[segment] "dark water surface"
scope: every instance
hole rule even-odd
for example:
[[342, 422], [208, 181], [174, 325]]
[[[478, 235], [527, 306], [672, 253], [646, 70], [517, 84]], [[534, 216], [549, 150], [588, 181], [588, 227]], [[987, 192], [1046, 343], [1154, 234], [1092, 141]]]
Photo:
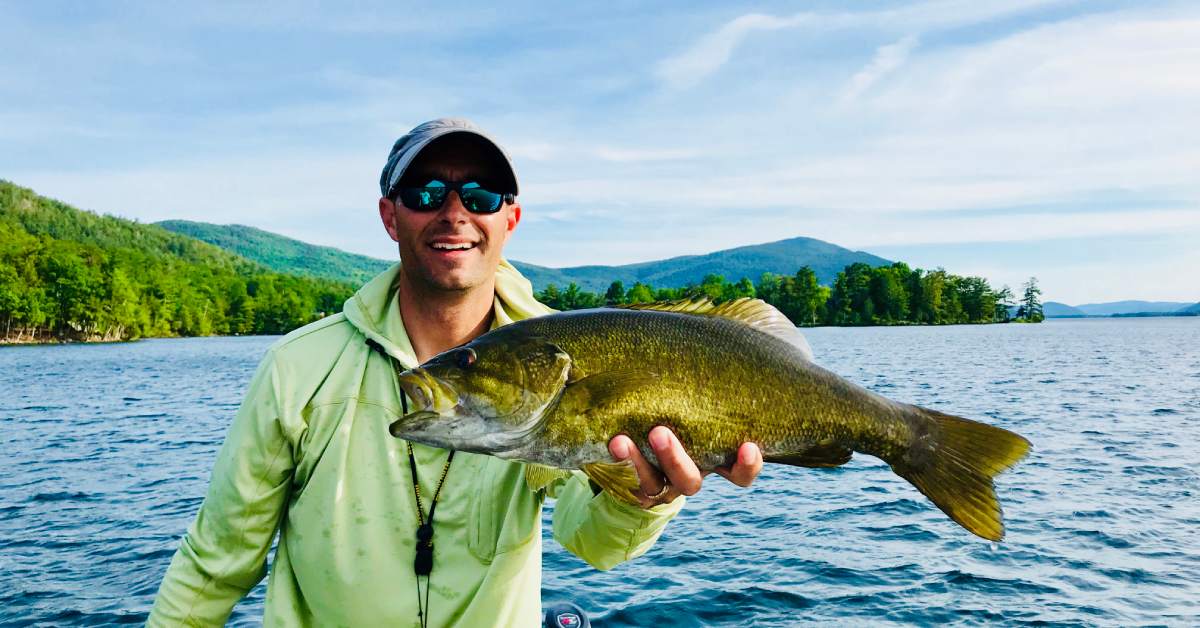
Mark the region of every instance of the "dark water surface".
[[[997, 482], [1007, 515], [1008, 539], [995, 545], [968, 535], [876, 459], [861, 456], [839, 470], [810, 470], [768, 465], [752, 490], [738, 490], [714, 475], [647, 556], [606, 573], [592, 570], [547, 537], [544, 592], [546, 600], [574, 599], [602, 625], [895, 624], [962, 623], [1140, 624], [1195, 625], [1200, 623], [1200, 318], [1054, 320], [1042, 325], [977, 326], [806, 330], [821, 364], [882, 394], [1011, 428], [1033, 440], [1034, 454]], [[154, 340], [127, 344], [0, 348], [0, 625], [97, 625], [144, 622], [162, 574], [205, 491], [212, 460], [256, 364], [273, 337]], [[236, 609], [231, 624], [258, 625], [264, 590], [262, 585]]]

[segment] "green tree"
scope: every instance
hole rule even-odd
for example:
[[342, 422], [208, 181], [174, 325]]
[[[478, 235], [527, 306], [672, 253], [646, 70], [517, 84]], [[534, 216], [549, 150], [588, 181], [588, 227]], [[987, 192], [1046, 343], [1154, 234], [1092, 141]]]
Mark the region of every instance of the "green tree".
[[547, 285], [544, 289], [535, 295], [535, 298], [546, 306], [556, 310], [563, 310], [561, 294], [558, 287], [552, 283]]
[[653, 288], [648, 285], [641, 282], [636, 282], [628, 291], [625, 301], [632, 304], [653, 302], [655, 299], [655, 294]]
[[626, 302], [626, 292], [623, 283], [619, 280], [615, 280], [610, 285], [605, 294], [605, 303], [608, 305], [618, 305]]
[[1008, 322], [1011, 317], [1010, 313], [1013, 306], [1013, 294], [1008, 285], [1004, 285], [996, 294], [996, 298], [995, 313], [993, 319], [1002, 322]]
[[944, 323], [944, 309], [943, 296], [946, 291], [947, 272], [940, 268], [934, 271], [926, 273], [920, 280], [921, 286], [920, 314], [916, 322], [928, 324], [937, 324]]
[[874, 313], [872, 322], [883, 323], [903, 322], [907, 320], [908, 314], [909, 300], [904, 279], [908, 273], [907, 265], [898, 264], [892, 267], [880, 267], [873, 269], [870, 275], [870, 292]]
[[1023, 286], [1023, 295], [1022, 300], [1023, 318], [1029, 322], [1042, 322], [1044, 318], [1042, 306], [1040, 299], [1041, 291], [1037, 284], [1037, 277], [1031, 277]]
[[780, 277], [774, 273], [764, 272], [755, 286], [755, 291], [758, 297], [768, 303], [778, 307], [779, 301]]
[[747, 278], [743, 277], [734, 285], [733, 294], [731, 298], [735, 299], [740, 298], [756, 298], [756, 292], [754, 284]]

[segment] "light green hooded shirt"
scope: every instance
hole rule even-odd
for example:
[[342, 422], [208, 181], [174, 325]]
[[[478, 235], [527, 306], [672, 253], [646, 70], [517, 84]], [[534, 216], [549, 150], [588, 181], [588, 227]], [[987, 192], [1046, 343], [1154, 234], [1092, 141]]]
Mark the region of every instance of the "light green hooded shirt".
[[[258, 368], [216, 460], [206, 500], [170, 562], [147, 625], [222, 625], [235, 605], [264, 576], [267, 555], [277, 528], [280, 536], [268, 583], [264, 623], [269, 626], [418, 626], [417, 581], [413, 569], [417, 515], [405, 443], [389, 435], [387, 427], [403, 413], [392, 363], [365, 343], [372, 338], [405, 367], [417, 363], [403, 324], [395, 291], [398, 264], [369, 282], [347, 301], [342, 312], [294, 331], [272, 345]], [[453, 460], [438, 501], [428, 613], [430, 626], [533, 626], [541, 624], [541, 506], [547, 496], [555, 497], [554, 539], [596, 568], [607, 569], [648, 551], [684, 500], [643, 511], [602, 493], [596, 496], [581, 473], [535, 493], [525, 485], [524, 464], [460, 451]], [[552, 312], [534, 299], [529, 282], [505, 261], [497, 269], [493, 327]], [[414, 443], [423, 504], [426, 511], [449, 452]]]

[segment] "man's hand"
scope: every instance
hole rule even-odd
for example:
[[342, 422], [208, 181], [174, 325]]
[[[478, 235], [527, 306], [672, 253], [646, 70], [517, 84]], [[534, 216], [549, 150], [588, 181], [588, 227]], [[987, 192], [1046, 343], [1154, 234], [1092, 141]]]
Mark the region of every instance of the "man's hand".
[[[617, 461], [632, 459], [640, 481], [642, 495], [639, 496], [643, 509], [670, 502], [680, 495], [693, 495], [700, 490], [703, 479], [708, 473], [701, 473], [670, 429], [663, 426], [658, 426], [649, 431], [648, 440], [661, 466], [661, 471], [646, 460], [628, 436], [622, 434], [612, 438], [609, 443], [609, 451]], [[762, 468], [763, 460], [757, 445], [748, 442], [741, 445], [737, 453], [737, 458], [732, 467], [716, 467], [715, 472], [737, 485], [744, 487], [749, 487]]]

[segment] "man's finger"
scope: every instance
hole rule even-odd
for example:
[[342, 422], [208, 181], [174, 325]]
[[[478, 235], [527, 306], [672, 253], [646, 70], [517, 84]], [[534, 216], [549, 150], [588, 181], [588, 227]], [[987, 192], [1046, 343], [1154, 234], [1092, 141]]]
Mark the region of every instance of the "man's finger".
[[755, 443], [742, 443], [738, 451], [737, 459], [731, 467], [716, 467], [716, 472], [738, 486], [749, 487], [762, 469], [763, 463], [761, 452]]
[[663, 473], [668, 479], [671, 485], [684, 495], [694, 495], [701, 489], [702, 476], [695, 464], [670, 429], [663, 426], [657, 426], [651, 430], [647, 438], [660, 464]]
[[621, 461], [628, 459], [632, 461], [638, 476], [641, 489], [646, 497], [657, 495], [663, 488], [662, 476], [656, 468], [648, 462], [628, 436], [620, 434], [611, 439], [609, 445], [610, 452], [616, 460]]

